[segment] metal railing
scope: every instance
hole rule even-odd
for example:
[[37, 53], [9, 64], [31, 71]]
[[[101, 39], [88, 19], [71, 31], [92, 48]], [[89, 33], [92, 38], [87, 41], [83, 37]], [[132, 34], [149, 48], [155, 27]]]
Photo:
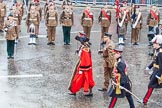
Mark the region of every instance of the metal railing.
[[[87, 4], [96, 4], [94, 5], [103, 4], [104, 5], [106, 3], [111, 5], [115, 5], [114, 4], [116, 0], [72, 0], [72, 2], [78, 4], [76, 3]], [[136, 4], [139, 5], [161, 5], [162, 7], [162, 0], [135, 0]], [[128, 0], [126, 1], [130, 4], [132, 1], [133, 0]], [[121, 4], [123, 0], [120, 0]]]

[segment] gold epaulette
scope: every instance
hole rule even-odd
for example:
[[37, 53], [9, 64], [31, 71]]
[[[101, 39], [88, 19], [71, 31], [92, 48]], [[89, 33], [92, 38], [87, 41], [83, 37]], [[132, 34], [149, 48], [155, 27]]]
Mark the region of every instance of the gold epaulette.
[[158, 65], [154, 63], [153, 66], [154, 68], [158, 68], [159, 70], [159, 65]]
[[162, 76], [161, 74], [160, 79], [158, 79], [158, 84], [160, 85], [162, 82]]

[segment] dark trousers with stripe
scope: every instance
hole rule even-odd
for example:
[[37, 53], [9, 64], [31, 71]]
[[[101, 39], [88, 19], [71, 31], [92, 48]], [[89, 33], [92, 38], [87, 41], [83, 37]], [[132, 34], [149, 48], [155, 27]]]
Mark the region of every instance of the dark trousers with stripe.
[[[132, 96], [130, 95], [126, 95], [126, 97], [129, 103], [130, 107], [131, 108], [135, 108]], [[112, 97], [110, 104], [108, 108], [114, 108], [115, 105], [117, 100], [117, 97]]]
[[143, 103], [146, 104], [147, 104], [148, 101], [153, 91], [153, 88], [151, 87], [149, 87], [147, 92], [143, 100]]
[[9, 57], [10, 57], [14, 56], [14, 52], [15, 40], [7, 40], [7, 53]]
[[62, 26], [63, 30], [64, 42], [64, 44], [69, 44], [70, 42], [70, 36], [71, 26]]

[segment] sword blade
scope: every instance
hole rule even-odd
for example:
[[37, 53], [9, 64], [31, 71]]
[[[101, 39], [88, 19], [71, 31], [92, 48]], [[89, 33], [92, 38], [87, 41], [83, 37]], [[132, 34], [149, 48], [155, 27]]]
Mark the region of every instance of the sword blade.
[[[129, 90], [124, 87], [120, 85], [119, 86], [119, 87], [132, 95], [140, 102], [142, 102], [142, 99], [141, 99]], [[112, 83], [116, 86], [118, 86], [117, 83], [116, 84], [113, 80]]]
[[26, 78], [39, 77], [43, 77], [43, 75], [41, 74], [34, 74], [32, 75], [12, 75], [0, 76], [0, 78]]

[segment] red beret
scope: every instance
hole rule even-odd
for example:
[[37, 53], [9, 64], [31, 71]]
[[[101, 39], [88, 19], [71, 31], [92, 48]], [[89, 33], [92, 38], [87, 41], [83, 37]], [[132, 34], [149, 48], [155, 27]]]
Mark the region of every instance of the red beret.
[[113, 52], [118, 53], [122, 53], [124, 51], [121, 49], [117, 48], [113, 50], [115, 51]]
[[82, 32], [79, 32], [79, 36], [86, 36], [86, 34]]

